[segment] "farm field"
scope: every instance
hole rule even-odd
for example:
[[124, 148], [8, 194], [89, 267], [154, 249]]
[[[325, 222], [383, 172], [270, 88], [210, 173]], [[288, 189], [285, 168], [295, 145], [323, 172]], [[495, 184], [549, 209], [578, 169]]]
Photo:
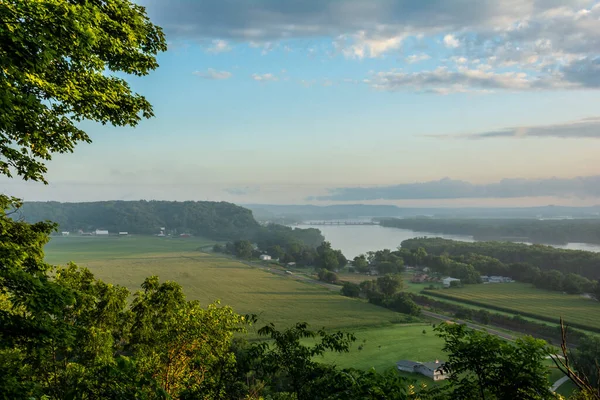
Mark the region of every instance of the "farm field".
[[97, 277], [107, 282], [124, 286], [133, 291], [138, 289], [145, 278], [157, 274], [161, 280], [172, 280], [181, 284], [188, 298], [199, 300], [205, 305], [219, 299], [223, 304], [232, 306], [237, 313], [256, 313], [259, 317], [259, 325], [271, 322], [282, 327], [298, 322], [308, 322], [312, 328], [344, 329], [350, 331], [354, 328], [369, 326], [379, 326], [405, 321], [402, 315], [360, 300], [347, 298], [322, 287], [301, 282], [255, 268], [234, 260], [193, 250], [211, 243], [194, 238], [172, 239], [154, 237], [64, 238], [53, 238], [46, 248], [46, 261], [57, 264], [63, 264], [71, 260], [90, 269]]
[[461, 302], [472, 301], [479, 303], [483, 306], [498, 307], [517, 313], [529, 313], [545, 318], [558, 319], [562, 316], [567, 323], [578, 324], [594, 329], [600, 329], [600, 304], [593, 300], [587, 299], [577, 295], [569, 295], [535, 288], [528, 284], [514, 282], [509, 284], [467, 285], [461, 288], [433, 291], [428, 291], [428, 295], [434, 296], [438, 293], [442, 296], [450, 296], [453, 300]]

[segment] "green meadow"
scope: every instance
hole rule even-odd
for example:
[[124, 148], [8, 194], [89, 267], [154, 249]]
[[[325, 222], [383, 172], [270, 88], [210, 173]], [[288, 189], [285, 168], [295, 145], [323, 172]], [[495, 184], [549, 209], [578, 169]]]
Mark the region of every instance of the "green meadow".
[[461, 288], [456, 288], [427, 292], [428, 295], [434, 296], [438, 294], [459, 302], [470, 302], [479, 306], [500, 307], [504, 311], [510, 311], [516, 313], [527, 313], [531, 316], [537, 316], [554, 319], [558, 322], [559, 317], [563, 317], [567, 323], [577, 324], [595, 329], [600, 329], [600, 304], [596, 301], [577, 295], [570, 295], [536, 288], [529, 284], [514, 282], [516, 283], [466, 285]]

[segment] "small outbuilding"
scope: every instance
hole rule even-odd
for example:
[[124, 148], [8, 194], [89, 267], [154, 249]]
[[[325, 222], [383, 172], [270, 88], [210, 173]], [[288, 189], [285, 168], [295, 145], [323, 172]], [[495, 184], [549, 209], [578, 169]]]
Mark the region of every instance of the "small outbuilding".
[[260, 260], [265, 261], [270, 261], [272, 259], [271, 256], [264, 254], [263, 254], [259, 256]]
[[449, 277], [445, 278], [442, 281], [444, 287], [450, 287], [452, 282], [460, 282], [460, 279]]
[[96, 229], [95, 234], [96, 235], [105, 236], [109, 235], [109, 234], [108, 230], [104, 230]]

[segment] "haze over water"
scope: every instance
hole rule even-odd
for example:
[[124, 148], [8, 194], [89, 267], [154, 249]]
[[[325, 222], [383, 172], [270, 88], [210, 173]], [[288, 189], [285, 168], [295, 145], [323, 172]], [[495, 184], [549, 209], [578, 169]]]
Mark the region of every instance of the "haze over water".
[[[394, 250], [405, 240], [417, 237], [440, 237], [448, 239], [470, 242], [474, 241], [473, 236], [430, 233], [403, 229], [384, 227], [377, 225], [328, 225], [318, 226], [303, 224], [295, 226], [299, 228], [316, 228], [320, 229], [326, 240], [330, 242], [334, 248], [341, 249], [344, 255], [350, 259], [358, 255], [371, 251], [386, 249]], [[550, 245], [557, 248], [576, 250], [582, 250], [596, 252], [600, 252], [600, 245], [581, 243], [570, 243], [565, 245]]]

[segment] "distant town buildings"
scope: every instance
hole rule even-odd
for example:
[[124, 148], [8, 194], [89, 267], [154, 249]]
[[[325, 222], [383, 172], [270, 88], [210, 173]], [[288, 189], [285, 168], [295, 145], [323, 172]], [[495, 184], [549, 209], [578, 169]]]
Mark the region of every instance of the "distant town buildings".
[[70, 232], [66, 231], [61, 232], [61, 235], [64, 236], [69, 236], [70, 234]]

